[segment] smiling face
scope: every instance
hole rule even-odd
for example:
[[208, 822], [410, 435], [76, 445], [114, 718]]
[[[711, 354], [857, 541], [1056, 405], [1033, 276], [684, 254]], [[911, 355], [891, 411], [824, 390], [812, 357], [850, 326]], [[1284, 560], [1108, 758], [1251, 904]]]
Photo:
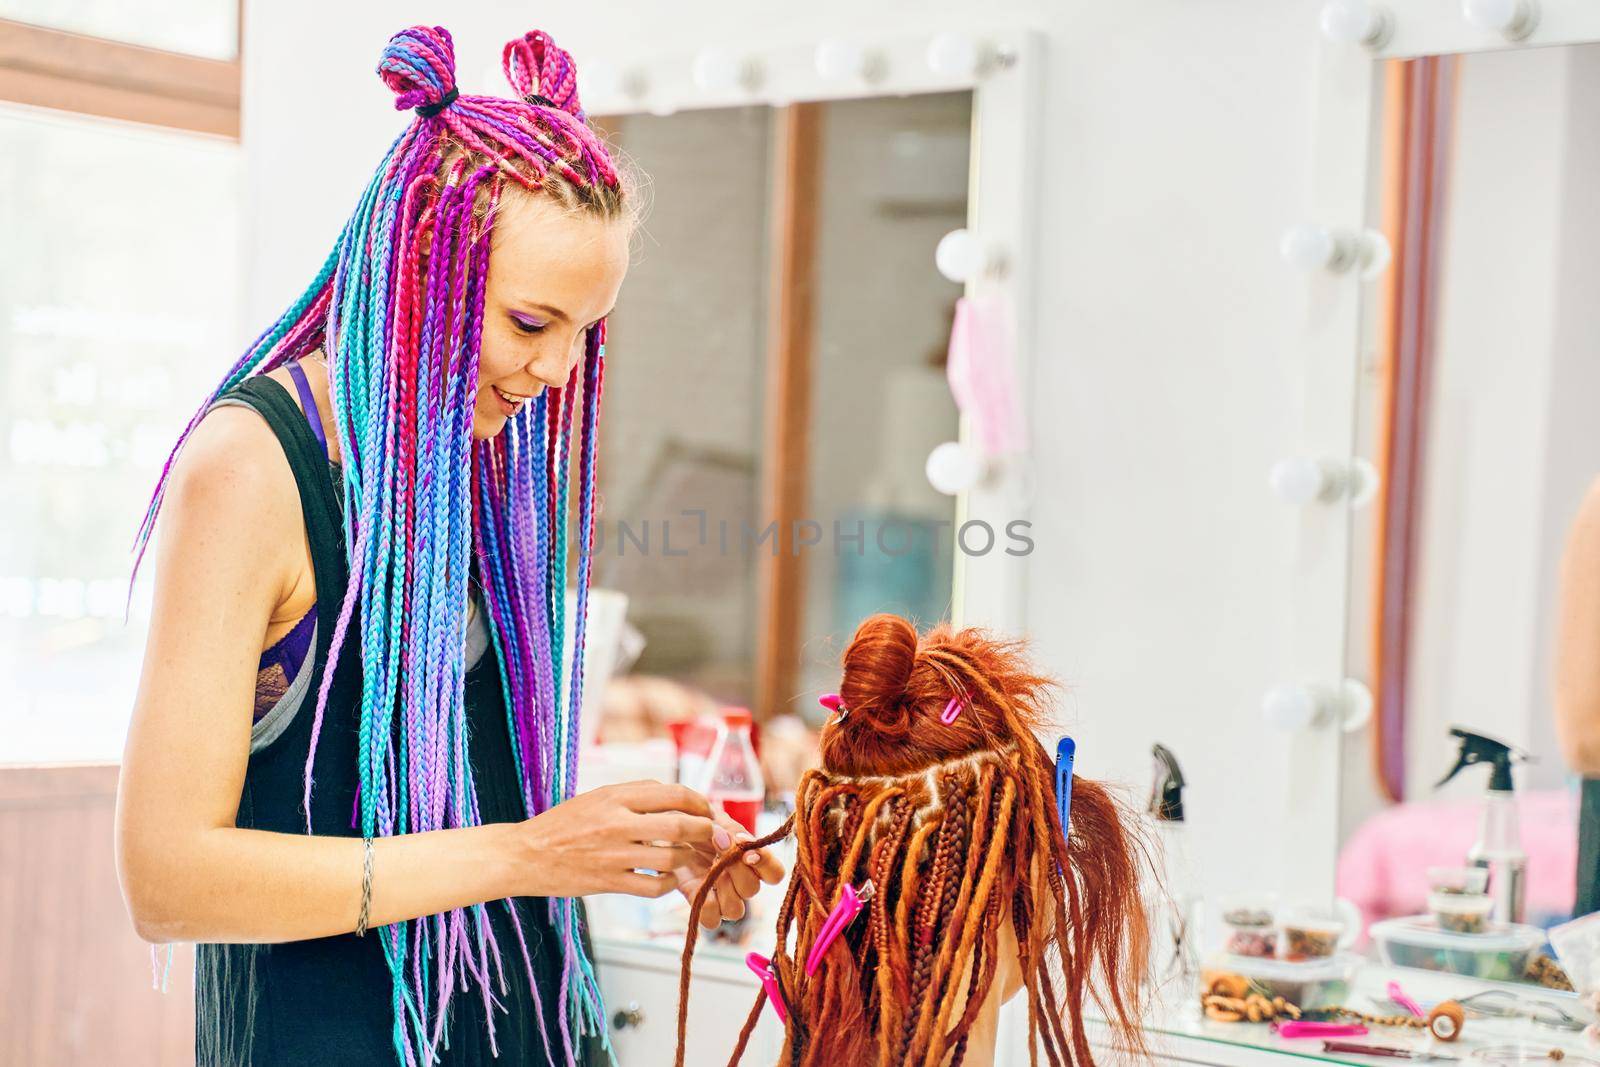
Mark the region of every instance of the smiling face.
[[483, 317], [478, 390], [472, 432], [476, 439], [491, 439], [542, 389], [563, 387], [583, 357], [586, 331], [612, 310], [628, 267], [630, 227], [624, 220], [604, 220], [592, 214], [571, 211], [544, 195], [507, 194], [501, 201], [493, 232]]

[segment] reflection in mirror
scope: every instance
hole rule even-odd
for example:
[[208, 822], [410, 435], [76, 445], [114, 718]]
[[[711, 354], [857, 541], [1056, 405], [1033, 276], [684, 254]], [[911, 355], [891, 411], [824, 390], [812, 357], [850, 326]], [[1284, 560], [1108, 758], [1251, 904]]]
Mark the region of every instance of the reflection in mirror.
[[1349, 738], [1344, 756], [1339, 894], [1360, 907], [1378, 951], [1393, 962], [1514, 981], [1562, 982], [1541, 959], [1543, 928], [1573, 915], [1576, 886], [1594, 886], [1600, 854], [1579, 849], [1577, 773], [1600, 771], [1600, 533], [1600, 456], [1600, 300], [1600, 217], [1593, 191], [1600, 178], [1600, 132], [1591, 119], [1600, 94], [1600, 45], [1426, 58], [1383, 65], [1367, 225], [1384, 230], [1395, 250], [1392, 267], [1366, 291], [1357, 439], [1383, 480], [1372, 503], [1354, 511], [1347, 674], [1368, 683], [1377, 700], [1370, 726]]
[[[834, 687], [839, 654], [857, 622], [875, 611], [897, 612], [927, 625], [950, 615], [954, 500], [930, 489], [922, 467], [930, 449], [957, 436], [957, 413], [943, 369], [953, 309], [962, 289], [937, 274], [933, 253], [941, 235], [966, 224], [972, 96], [970, 92], [608, 118], [602, 121], [613, 141], [648, 172], [651, 204], [611, 329], [598, 471], [599, 513], [594, 585], [626, 597], [626, 622], [611, 643], [616, 675], [604, 690], [598, 748], [587, 766], [595, 785], [625, 743], [662, 742], [674, 724], [738, 705], [753, 710], [769, 789], [780, 793], [811, 758], [808, 729], [821, 721], [816, 692]], [[618, 775], [682, 776], [677, 767], [631, 764]]]

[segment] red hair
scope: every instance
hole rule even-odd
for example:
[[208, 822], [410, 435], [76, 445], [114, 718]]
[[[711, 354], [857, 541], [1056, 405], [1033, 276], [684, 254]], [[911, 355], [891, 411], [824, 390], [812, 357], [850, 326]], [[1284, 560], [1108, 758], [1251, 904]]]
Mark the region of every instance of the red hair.
[[[1149, 938], [1138, 886], [1143, 849], [1120, 802], [1099, 782], [1074, 778], [1070, 838], [1064, 836], [1056, 814], [1052, 760], [1035, 735], [1049, 723], [1046, 699], [1052, 683], [1027, 665], [1024, 644], [942, 625], [922, 636], [905, 619], [881, 613], [862, 622], [843, 657], [842, 714], [822, 730], [822, 769], [807, 772], [797, 788], [795, 816], [776, 833], [734, 849], [719, 860], [695, 901], [695, 915], [718, 875], [744, 852], [795, 834], [797, 861], [778, 918], [772, 961], [789, 1014], [781, 1063], [801, 1067], [962, 1063], [971, 1029], [995, 983], [1003, 919], [1009, 915], [1028, 1003], [1031, 1058], [1041, 1046], [1051, 1065], [1093, 1065], [1082, 1016], [1086, 993], [1092, 995], [1124, 1049], [1144, 1051], [1139, 1017]], [[830, 947], [817, 974], [809, 979], [801, 966], [844, 885], [871, 878], [876, 892], [863, 914]], [[698, 926], [690, 924], [680, 978], [678, 1065], [683, 1065], [690, 967]], [[767, 997], [760, 993], [729, 1062], [738, 1063]], [[940, 714], [953, 696], [963, 701], [961, 713], [945, 724]]]

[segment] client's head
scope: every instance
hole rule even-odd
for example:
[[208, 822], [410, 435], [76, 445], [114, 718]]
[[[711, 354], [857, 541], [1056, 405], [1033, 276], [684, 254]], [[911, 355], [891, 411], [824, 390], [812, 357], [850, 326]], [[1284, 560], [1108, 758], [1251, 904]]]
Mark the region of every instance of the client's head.
[[[981, 1016], [1022, 988], [1027, 992], [1029, 1028], [1053, 1065], [1093, 1063], [1081, 1016], [1086, 992], [1095, 997], [1114, 1028], [1138, 1050], [1137, 1014], [1148, 935], [1138, 894], [1139, 850], [1117, 801], [1098, 782], [1074, 779], [1069, 839], [1058, 820], [1052, 762], [1034, 732], [1048, 725], [1049, 681], [1027, 665], [1023, 646], [978, 631], [939, 627], [921, 636], [904, 618], [879, 614], [861, 624], [844, 655], [838, 714], [822, 731], [822, 769], [808, 772], [797, 787], [795, 815], [771, 841], [793, 832], [797, 850], [794, 872], [777, 920], [771, 970], [787, 1012], [784, 1064], [960, 1064]], [[873, 893], [859, 914], [825, 950], [813, 975], [805, 965], [847, 885], [860, 890], [870, 879]], [[736, 1063], [766, 999], [762, 993], [733, 1055]], [[695, 932], [691, 929], [684, 959], [684, 993]], [[680, 1005], [680, 1064], [685, 1009]]]

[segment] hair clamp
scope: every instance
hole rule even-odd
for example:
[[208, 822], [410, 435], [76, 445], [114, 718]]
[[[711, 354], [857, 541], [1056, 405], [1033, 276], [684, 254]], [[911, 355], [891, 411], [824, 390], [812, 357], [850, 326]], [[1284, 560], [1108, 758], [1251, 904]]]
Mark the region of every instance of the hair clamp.
[[837, 715], [838, 720], [843, 720], [848, 713], [848, 709], [843, 706], [841, 698], [838, 694], [829, 693], [819, 696], [818, 701], [821, 706]]
[[769, 1000], [772, 1004], [781, 1022], [788, 1023], [788, 1013], [772, 962], [767, 957], [752, 951], [746, 955], [746, 966], [756, 974]]
[[858, 891], [854, 886], [847, 884], [843, 887], [840, 897], [818, 935], [807, 957], [805, 971], [807, 977], [814, 976], [828, 948], [856, 917], [875, 892], [874, 884], [869, 878]]
[[954, 696], [948, 702], [940, 716], [941, 723], [945, 725], [952, 725], [958, 717], [964, 705], [961, 696]]

